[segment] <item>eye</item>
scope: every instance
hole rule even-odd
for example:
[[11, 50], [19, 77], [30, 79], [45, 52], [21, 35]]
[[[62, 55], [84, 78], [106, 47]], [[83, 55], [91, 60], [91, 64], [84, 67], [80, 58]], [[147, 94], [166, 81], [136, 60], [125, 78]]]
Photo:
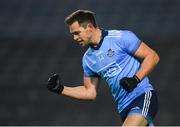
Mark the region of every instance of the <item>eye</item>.
[[80, 33], [80, 31], [76, 31], [78, 32], [74, 32], [71, 34], [75, 35], [79, 35]]

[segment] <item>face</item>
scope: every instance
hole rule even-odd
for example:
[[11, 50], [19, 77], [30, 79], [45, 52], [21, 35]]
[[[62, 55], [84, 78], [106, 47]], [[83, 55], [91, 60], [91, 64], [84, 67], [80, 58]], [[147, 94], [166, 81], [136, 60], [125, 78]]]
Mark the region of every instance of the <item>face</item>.
[[73, 38], [74, 40], [78, 42], [81, 46], [85, 46], [89, 44], [91, 40], [91, 32], [92, 34], [91, 29], [87, 24], [87, 27], [85, 28], [81, 26], [80, 26], [78, 22], [74, 22], [73, 24], [69, 26], [70, 30], [71, 34], [72, 32]]

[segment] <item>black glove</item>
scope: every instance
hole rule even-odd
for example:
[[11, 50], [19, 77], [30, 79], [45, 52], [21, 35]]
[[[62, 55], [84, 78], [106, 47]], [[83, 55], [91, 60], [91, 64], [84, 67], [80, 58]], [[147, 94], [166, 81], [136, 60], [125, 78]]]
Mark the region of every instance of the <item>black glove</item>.
[[120, 81], [120, 85], [122, 85], [122, 86], [126, 91], [131, 92], [138, 84], [139, 82], [140, 84], [140, 80], [135, 74], [134, 76], [130, 78], [126, 77], [122, 78]]
[[58, 74], [53, 74], [48, 80], [48, 82], [47, 87], [49, 91], [59, 94], [61, 94], [64, 88], [63, 84], [62, 86], [61, 83], [61, 82]]

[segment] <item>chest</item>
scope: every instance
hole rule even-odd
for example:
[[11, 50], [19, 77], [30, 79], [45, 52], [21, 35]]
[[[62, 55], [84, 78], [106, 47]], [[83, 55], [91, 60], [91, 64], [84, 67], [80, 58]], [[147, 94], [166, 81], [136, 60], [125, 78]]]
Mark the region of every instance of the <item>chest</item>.
[[123, 51], [119, 49], [112, 47], [109, 46], [108, 48], [104, 48], [90, 53], [86, 56], [86, 60], [92, 70], [93, 71], [97, 73], [100, 73], [110, 69], [111, 68], [113, 69], [120, 68], [120, 64], [123, 59], [124, 55], [125, 55]]

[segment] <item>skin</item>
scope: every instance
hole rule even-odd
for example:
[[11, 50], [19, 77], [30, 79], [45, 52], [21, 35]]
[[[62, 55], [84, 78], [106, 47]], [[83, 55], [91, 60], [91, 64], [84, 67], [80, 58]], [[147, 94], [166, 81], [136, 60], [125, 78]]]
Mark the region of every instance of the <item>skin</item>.
[[147, 125], [147, 121], [145, 117], [141, 115], [137, 114], [133, 114], [135, 115], [131, 115], [127, 116], [127, 117], [124, 122], [122, 126], [146, 126]]
[[[69, 26], [70, 32], [73, 36], [73, 39], [79, 43], [82, 47], [89, 45], [91, 45], [95, 47], [97, 47], [100, 41], [101, 37], [101, 31], [98, 27], [94, 27], [91, 23], [87, 23], [86, 26], [86, 27], [81, 26], [77, 21], [75, 22]], [[83, 80], [83, 84], [79, 86], [74, 87], [70, 87], [64, 86], [64, 90], [62, 92], [63, 95], [71, 97], [76, 99], [87, 100], [92, 100], [96, 99], [97, 93], [97, 88], [99, 81], [100, 80], [96, 77], [84, 77]], [[140, 58], [143, 59], [141, 67], [137, 73], [136, 72], [137, 77], [141, 80], [153, 70], [156, 65], [159, 61], [159, 57], [157, 53], [143, 42], [141, 44], [135, 53], [135, 56]], [[127, 117], [123, 124], [123, 126], [146, 126], [147, 124], [147, 120], [141, 115], [138, 114], [128, 115]]]
[[69, 27], [70, 29], [70, 33], [72, 33], [73, 37], [74, 40], [78, 42], [81, 46], [86, 46], [90, 44], [94, 46], [95, 47], [97, 46], [101, 38], [101, 30], [97, 27], [96, 29], [91, 23], [87, 23], [87, 25], [85, 29], [82, 25], [81, 27], [77, 21], [75, 22]]

